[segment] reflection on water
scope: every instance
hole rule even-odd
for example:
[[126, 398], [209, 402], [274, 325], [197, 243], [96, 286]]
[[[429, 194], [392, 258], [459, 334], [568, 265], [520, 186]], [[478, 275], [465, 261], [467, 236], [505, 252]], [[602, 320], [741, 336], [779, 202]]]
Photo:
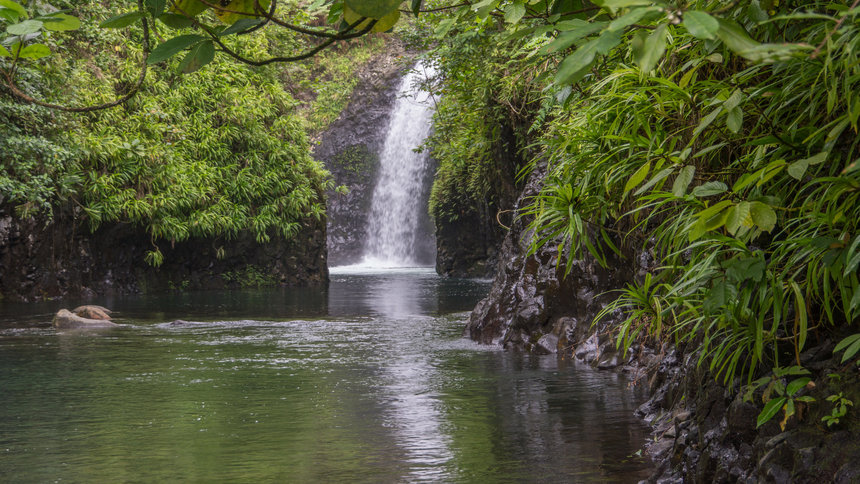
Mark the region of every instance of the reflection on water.
[[[493, 482], [635, 482], [647, 473], [646, 464], [632, 457], [648, 433], [631, 415], [641, 397], [619, 374], [592, 371], [557, 359], [501, 351], [461, 339], [464, 314], [487, 290], [486, 282], [441, 279], [426, 271], [365, 275], [334, 272], [328, 292], [281, 290], [185, 294], [97, 301], [118, 309], [128, 326], [99, 333], [57, 333], [48, 326], [52, 310], [78, 302], [0, 306], [0, 482], [208, 481]], [[189, 320], [188, 324], [170, 324], [173, 319]]]

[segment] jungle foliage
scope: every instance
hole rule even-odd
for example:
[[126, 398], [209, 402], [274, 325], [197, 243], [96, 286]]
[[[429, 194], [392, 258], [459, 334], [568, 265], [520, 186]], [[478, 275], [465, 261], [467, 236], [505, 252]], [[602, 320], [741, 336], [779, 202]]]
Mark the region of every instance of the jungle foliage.
[[[384, 45], [381, 39], [369, 39], [320, 54], [311, 60], [291, 64], [287, 70], [274, 66], [249, 68], [225, 59], [218, 59], [189, 79], [183, 74], [183, 57], [146, 69], [139, 91], [117, 107], [70, 115], [28, 102], [0, 87], [0, 196], [2, 203], [15, 207], [18, 215], [51, 214], [56, 205], [71, 204], [82, 210], [93, 229], [104, 223], [120, 222], [138, 225], [150, 235], [154, 246], [146, 260], [157, 266], [163, 258], [157, 245], [198, 237], [231, 238], [247, 231], [263, 242], [272, 237], [292, 238], [308, 219], [324, 217], [324, 191], [332, 184], [325, 169], [310, 157], [308, 133], [323, 129], [343, 109], [357, 80], [354, 71]], [[55, 12], [42, 4], [11, 19], [0, 14], [8, 32], [19, 23], [48, 16], [79, 17], [86, 20], [59, 36], [46, 29], [5, 38], [28, 46], [41, 45], [57, 55], [0, 58], [0, 70], [14, 70], [17, 87], [37, 99], [65, 106], [101, 106], [133, 90], [145, 56], [139, 47], [144, 31], [133, 26], [122, 30], [99, 27], [99, 19], [106, 19], [113, 10], [134, 7], [135, 2], [117, 1], [82, 5], [58, 0]], [[301, 48], [304, 41], [287, 31], [275, 30], [257, 35], [229, 39], [234, 50], [264, 55], [272, 49]], [[183, 24], [165, 25], [160, 28], [183, 35], [191, 31]], [[316, 13], [291, 4], [295, 17], [309, 19]], [[10, 1], [4, 0], [2, 13], [13, 12]], [[291, 93], [306, 100], [299, 102]]]
[[[462, 72], [488, 73], [490, 80], [472, 76], [481, 86], [460, 87], [448, 101], [469, 108], [460, 98], [483, 88], [508, 101], [540, 90], [539, 99], [525, 105], [532, 123], [528, 146], [521, 146], [532, 161], [524, 173], [545, 162], [549, 170], [541, 193], [521, 215], [531, 220], [532, 250], [561, 241], [560, 265], [588, 254], [607, 265], [607, 254], [630, 255], [634, 249], [651, 251], [659, 263], [646, 278], [631, 283], [604, 315], [622, 308], [628, 316], [618, 330], [618, 344], [625, 349], [644, 338], [694, 345], [703, 366], [724, 383], [751, 382], [764, 372], [766, 380], [784, 382], [800, 364], [800, 353], [814, 341], [849, 334], [860, 319], [860, 168], [857, 132], [860, 115], [859, 2], [692, 1], [682, 2], [631, 0], [517, 2], [486, 0], [465, 11], [441, 14], [434, 29], [442, 39], [436, 54], [441, 64]], [[449, 58], [463, 39], [487, 37], [507, 55], [471, 57], [475, 64], [462, 68]], [[792, 382], [779, 394], [766, 384], [764, 422], [781, 410], [790, 418], [802, 384]], [[437, 150], [443, 166], [458, 166], [473, 144], [457, 140]], [[839, 346], [849, 364], [857, 359], [858, 345], [856, 335]], [[478, 171], [485, 158], [477, 157], [472, 169]]]

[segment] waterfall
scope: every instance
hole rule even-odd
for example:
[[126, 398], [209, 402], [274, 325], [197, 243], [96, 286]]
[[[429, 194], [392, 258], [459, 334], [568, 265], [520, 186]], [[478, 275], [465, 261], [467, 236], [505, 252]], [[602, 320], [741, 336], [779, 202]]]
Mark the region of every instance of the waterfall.
[[380, 159], [378, 180], [372, 196], [371, 209], [368, 221], [364, 261], [361, 265], [368, 267], [411, 267], [432, 265], [435, 240], [431, 231], [427, 209], [427, 202], [431, 160], [426, 153], [418, 153], [414, 151], [425, 139], [430, 131], [434, 104], [431, 94], [419, 88], [417, 83], [433, 74], [432, 68], [419, 62], [403, 79], [398, 90], [398, 96], [393, 109]]

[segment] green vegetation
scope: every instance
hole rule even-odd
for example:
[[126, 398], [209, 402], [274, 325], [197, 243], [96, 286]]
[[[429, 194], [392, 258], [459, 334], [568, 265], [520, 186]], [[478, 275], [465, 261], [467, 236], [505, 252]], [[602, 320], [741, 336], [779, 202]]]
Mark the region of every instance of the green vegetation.
[[[603, 315], [621, 307], [630, 316], [618, 329], [618, 345], [626, 349], [643, 338], [694, 345], [703, 366], [727, 385], [773, 373], [781, 383], [813, 339], [848, 334], [860, 317], [860, 164], [858, 160], [860, 9], [848, 2], [693, 1], [687, 2], [608, 0], [591, 3], [574, 1], [483, 1], [469, 8], [441, 13], [432, 20], [441, 44], [435, 55], [448, 82], [435, 152], [441, 164], [435, 204], [476, 190], [465, 182], [487, 164], [485, 116], [470, 117], [471, 112], [487, 113], [490, 98], [511, 104], [530, 124], [519, 127], [522, 153], [532, 161], [522, 174], [545, 162], [548, 172], [542, 192], [523, 213], [536, 233], [531, 250], [563, 241], [558, 261], [571, 270], [571, 261], [587, 253], [606, 265], [608, 254], [630, 255], [634, 250], [652, 250], [659, 264], [650, 275], [630, 285]], [[800, 387], [796, 381], [773, 386], [766, 413], [781, 411], [790, 418]], [[449, 113], [465, 113], [468, 126], [454, 126], [459, 137], [446, 135]], [[490, 49], [471, 56], [465, 66], [450, 57], [468, 49]], [[465, 87], [458, 75], [475, 81]]]
[[[50, 215], [57, 206], [71, 204], [80, 208], [93, 229], [104, 223], [121, 222], [140, 226], [151, 236], [153, 247], [146, 260], [157, 267], [164, 260], [158, 245], [200, 237], [232, 238], [249, 231], [259, 242], [295, 236], [306, 219], [324, 217], [324, 191], [332, 184], [325, 169], [311, 158], [307, 133], [324, 129], [344, 107], [356, 83], [355, 71], [385, 46], [382, 38], [367, 38], [288, 66], [246, 67], [222, 57], [188, 78], [189, 54], [158, 63], [139, 49], [146, 30], [136, 23], [143, 17], [136, 14], [102, 22], [108, 29], [98, 24], [116, 10], [134, 11], [136, 2], [117, 1], [80, 5], [59, 0], [54, 6], [85, 20], [72, 26], [69, 13], [47, 13], [48, 6], [29, 10], [4, 0], [0, 16], [5, 37], [27, 45], [21, 51], [46, 48], [49, 53], [37, 58], [0, 51], [0, 69], [9, 83], [13, 72], [16, 85], [0, 91], [0, 199], [25, 217], [41, 212]], [[301, 38], [284, 30], [274, 30], [255, 35], [224, 37], [234, 51], [263, 57], [278, 50], [306, 48]], [[74, 115], [20, 101], [12, 89], [20, 89], [33, 98], [64, 106], [101, 106], [135, 93], [118, 107]], [[149, 36], [194, 35], [192, 26], [166, 13], [157, 25], [148, 22]], [[57, 16], [71, 28], [55, 29], [59, 22], [40, 21], [37, 41], [17, 35], [16, 24]], [[294, 3], [284, 6], [296, 20], [309, 21], [321, 12]], [[146, 72], [139, 92], [133, 93], [144, 60], [153, 65]], [[310, 92], [305, 103], [292, 97]], [[51, 32], [64, 29], [60, 37]]]

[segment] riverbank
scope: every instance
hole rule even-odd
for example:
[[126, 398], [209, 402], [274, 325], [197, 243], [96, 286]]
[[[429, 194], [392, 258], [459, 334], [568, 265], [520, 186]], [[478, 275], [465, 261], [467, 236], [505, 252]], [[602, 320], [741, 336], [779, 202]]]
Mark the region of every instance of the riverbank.
[[[757, 418], [761, 409], [761, 391], [752, 394], [753, 401], [746, 400], [740, 378], [726, 384], [715, 379], [705, 363], [700, 363], [700, 351], [695, 344], [674, 345], [656, 340], [643, 331], [625, 354], [617, 347], [617, 330], [628, 316], [621, 310], [601, 315], [603, 308], [618, 296], [616, 291], [634, 280], [643, 280], [657, 265], [648, 248], [630, 251], [610, 259], [606, 268], [589, 256], [574, 261], [568, 276], [558, 256], [558, 243], [547, 243], [530, 255], [532, 233], [528, 229], [529, 218], [515, 219], [500, 249], [500, 262], [488, 297], [475, 306], [464, 332], [470, 339], [515, 350], [556, 355], [561, 359], [574, 359], [599, 369], [629, 374], [637, 386], [645, 387], [650, 397], [635, 413], [653, 428], [649, 440], [641, 442], [657, 468], [647, 482], [856, 482], [860, 475], [860, 420], [853, 408], [832, 427], [822, 420], [835, 406], [826, 399], [836, 394], [854, 402], [860, 402], [860, 377], [832, 351], [840, 336], [817, 341], [799, 355], [799, 360], [810, 372], [811, 385], [796, 395], [815, 398], [811, 404], [798, 403], [798, 413], [781, 427], [781, 414], [758, 428]], [[541, 189], [546, 171], [540, 165], [531, 175], [514, 209], [521, 209]], [[598, 324], [591, 324], [598, 315], [602, 316]]]

